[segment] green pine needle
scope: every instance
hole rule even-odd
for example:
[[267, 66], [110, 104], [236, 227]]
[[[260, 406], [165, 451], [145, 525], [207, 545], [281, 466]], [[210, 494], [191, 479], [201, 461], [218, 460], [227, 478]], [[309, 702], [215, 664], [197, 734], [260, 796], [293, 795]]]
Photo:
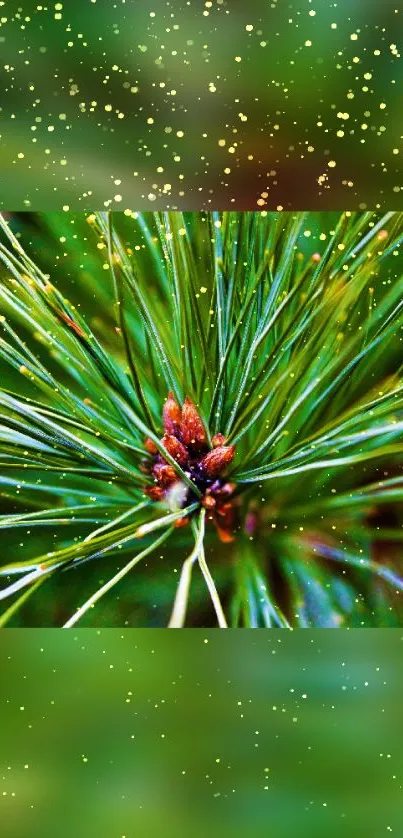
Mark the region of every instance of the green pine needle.
[[[403, 264], [402, 259], [403, 213], [132, 213], [121, 213], [14, 215], [0, 218], [0, 523], [3, 547], [0, 560], [0, 625], [84, 625], [297, 627], [385, 626], [402, 624], [403, 458]], [[233, 485], [231, 531], [221, 526], [227, 544], [219, 540], [220, 516], [205, 507], [205, 487], [197, 472], [180, 463], [163, 446], [162, 408], [170, 390], [181, 405], [188, 396], [201, 414], [210, 448], [218, 432], [236, 449], [225, 479]], [[182, 491], [155, 503], [146, 493], [154, 484], [146, 437], [170, 466]]]

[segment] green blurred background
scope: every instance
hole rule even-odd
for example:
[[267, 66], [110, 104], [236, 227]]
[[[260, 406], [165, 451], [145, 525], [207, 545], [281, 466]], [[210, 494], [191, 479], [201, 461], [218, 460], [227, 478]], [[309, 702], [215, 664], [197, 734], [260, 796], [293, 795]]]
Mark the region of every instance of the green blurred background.
[[[347, 0], [338, 3], [213, 1], [208, 3], [66, 0], [65, 4], [26, 2], [4, 2], [0, 9], [0, 179], [2, 208], [32, 210], [113, 208], [316, 208], [401, 207], [401, 141], [403, 123], [400, 102], [402, 12], [397, 3]], [[203, 835], [248, 836], [254, 833], [287, 838], [294, 833], [312, 838], [403, 835], [401, 738], [402, 640], [401, 630], [272, 632], [132, 631], [86, 629], [72, 632], [49, 630], [3, 630], [1, 637], [0, 823], [5, 838], [105, 838]]]
[[3, 2], [0, 9], [1, 90], [0, 95], [1, 207], [10, 209], [103, 208], [238, 208], [350, 208], [373, 207], [400, 208], [402, 183], [401, 150], [403, 122], [401, 104], [401, 59], [402, 11], [398, 3], [352, 0], [338, 2], [209, 0], [205, 3], [119, 0], [112, 4], [95, 0], [42, 3]]
[[8, 838], [72, 838], [136, 838], [140, 836], [233, 836], [268, 835], [283, 838], [296, 834], [314, 838], [366, 835], [372, 838], [403, 834], [402, 780], [402, 634], [400, 630], [267, 632], [183, 630], [179, 632], [99, 630], [5, 630], [0, 648], [2, 726], [0, 756], [2, 834]]

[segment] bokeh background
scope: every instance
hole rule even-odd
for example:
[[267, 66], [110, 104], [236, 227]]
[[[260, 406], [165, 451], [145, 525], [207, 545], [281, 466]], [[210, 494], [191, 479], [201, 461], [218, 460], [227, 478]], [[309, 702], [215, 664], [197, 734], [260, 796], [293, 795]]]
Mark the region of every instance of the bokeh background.
[[[400, 208], [402, 183], [401, 10], [393, 0], [344, 0], [334, 3], [216, 0], [207, 3], [68, 0], [60, 4], [5, 0], [0, 7], [0, 183], [3, 210], [94, 209], [220, 208]], [[313, 838], [366, 835], [375, 838], [403, 833], [401, 732], [402, 638], [401, 630], [265, 632], [79, 630], [5, 630], [1, 633], [0, 832], [8, 838], [66, 838], [199, 835], [246, 836], [253, 832], [286, 838], [295, 833]]]
[[255, 834], [287, 838], [295, 834], [315, 838], [366, 835], [376, 838], [403, 834], [401, 720], [402, 667], [402, 634], [400, 630], [361, 632], [310, 630], [294, 632], [187, 630], [172, 632], [157, 630], [38, 630], [30, 631], [6, 629], [0, 646], [1, 686], [0, 811], [1, 833], [8, 838], [72, 838], [132, 838], [226, 836], [241, 838]]
[[403, 11], [394, 0], [340, 0], [336, 3], [311, 0], [249, 0], [211, 0], [195, 3], [184, 0], [116, 0], [114, 4], [94, 0], [42, 3], [6, 0], [0, 6], [0, 119], [1, 201], [3, 209], [121, 208], [278, 208], [336, 209], [401, 206], [402, 174], [401, 44]]

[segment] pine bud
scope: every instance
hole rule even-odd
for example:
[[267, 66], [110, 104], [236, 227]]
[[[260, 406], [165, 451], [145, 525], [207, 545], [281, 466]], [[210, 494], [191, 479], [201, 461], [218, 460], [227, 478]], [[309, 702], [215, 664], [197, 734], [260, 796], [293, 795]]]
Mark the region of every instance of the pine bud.
[[160, 485], [165, 488], [171, 485], [178, 479], [175, 470], [170, 465], [166, 464], [156, 463], [153, 468], [153, 474], [156, 479]]
[[235, 510], [233, 504], [227, 502], [223, 504], [218, 503], [215, 512], [215, 521], [220, 540], [227, 543], [232, 542], [235, 537], [235, 522], [236, 524]]
[[233, 460], [235, 452], [235, 446], [222, 446], [211, 451], [203, 457], [200, 465], [209, 477], [215, 476], [221, 473]]
[[206, 435], [204, 427], [200, 417], [195, 406], [187, 396], [182, 409], [182, 419], [180, 428], [182, 440], [185, 445], [190, 445], [196, 447], [202, 446], [206, 441]]
[[201, 501], [203, 507], [207, 509], [211, 509], [215, 507], [216, 505], [216, 499], [210, 494], [205, 494]]
[[144, 444], [144, 445], [146, 449], [150, 454], [154, 455], [156, 454], [158, 450], [156, 445], [153, 440], [149, 439], [151, 438], [146, 438]]
[[161, 441], [164, 447], [167, 451], [181, 466], [185, 465], [188, 461], [188, 453], [186, 447], [174, 436], [166, 433]]
[[226, 439], [223, 434], [219, 433], [216, 433], [212, 438], [212, 444], [213, 448], [224, 446], [226, 442]]
[[186, 526], [189, 522], [189, 517], [185, 516], [184, 517], [176, 519], [174, 523], [174, 527], [177, 528], [181, 528]]
[[170, 391], [163, 407], [163, 426], [166, 433], [176, 436], [180, 430], [181, 420], [181, 410], [173, 395], [174, 394]]
[[216, 522], [216, 527], [219, 538], [219, 540], [223, 543], [230, 543], [234, 541], [235, 539], [235, 534], [227, 530], [222, 527]]
[[164, 496], [164, 490], [159, 486], [150, 486], [145, 489], [146, 494], [150, 497], [151, 500], [156, 501], [161, 501]]

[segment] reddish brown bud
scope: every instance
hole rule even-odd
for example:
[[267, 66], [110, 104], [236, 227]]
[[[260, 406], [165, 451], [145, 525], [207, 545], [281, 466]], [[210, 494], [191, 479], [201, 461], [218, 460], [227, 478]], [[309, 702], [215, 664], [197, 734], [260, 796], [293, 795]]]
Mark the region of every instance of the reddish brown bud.
[[203, 424], [196, 408], [190, 399], [186, 397], [182, 410], [182, 419], [180, 429], [183, 442], [186, 445], [191, 445], [197, 447], [202, 446], [206, 441], [206, 434]]
[[146, 449], [150, 454], [154, 455], [156, 454], [158, 450], [156, 445], [153, 440], [149, 439], [151, 438], [146, 438], [144, 444], [144, 445]]
[[235, 536], [234, 531], [236, 520], [236, 515], [234, 505], [228, 502], [224, 503], [217, 502], [214, 519], [218, 532], [221, 541], [226, 542], [230, 542], [234, 540]]
[[176, 519], [174, 523], [174, 527], [177, 528], [181, 528], [185, 526], [189, 523], [189, 517], [185, 516], [184, 517]]
[[161, 501], [164, 496], [164, 490], [159, 486], [150, 486], [152, 487], [147, 487], [145, 490], [146, 494], [150, 497], [151, 500], [156, 501]]
[[175, 470], [170, 465], [166, 464], [156, 463], [153, 468], [153, 474], [156, 479], [160, 485], [165, 488], [171, 485], [178, 479]]
[[220, 541], [224, 543], [229, 543], [234, 541], [235, 539], [235, 534], [221, 527], [216, 523], [216, 527]]
[[211, 451], [204, 456], [200, 464], [208, 476], [212, 477], [221, 473], [226, 467], [233, 460], [235, 452], [235, 446], [222, 446]]
[[141, 459], [139, 466], [139, 470], [144, 474], [150, 474], [151, 472], [152, 464], [149, 460], [143, 459], [142, 461]]
[[219, 433], [216, 433], [212, 438], [212, 444], [213, 448], [224, 446], [226, 442], [226, 439], [223, 434]]
[[170, 391], [163, 407], [163, 426], [166, 433], [176, 436], [180, 429], [181, 419], [181, 410], [173, 395], [174, 394]]
[[202, 498], [201, 502], [204, 508], [209, 509], [213, 509], [216, 505], [216, 501], [214, 497], [211, 495], [207, 494]]
[[164, 447], [167, 451], [181, 466], [185, 465], [188, 461], [188, 453], [186, 447], [174, 436], [170, 434], [166, 433], [162, 439], [162, 443]]

